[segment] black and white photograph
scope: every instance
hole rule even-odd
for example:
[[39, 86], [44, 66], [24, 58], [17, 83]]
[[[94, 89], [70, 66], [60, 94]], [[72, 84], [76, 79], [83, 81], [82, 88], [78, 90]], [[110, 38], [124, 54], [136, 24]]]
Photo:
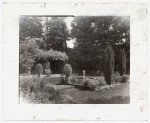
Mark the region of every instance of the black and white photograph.
[[2, 42], [0, 46], [2, 62], [1, 66], [2, 70], [0, 76], [2, 82], [1, 86], [2, 98], [2, 117], [4, 122], [14, 121], [31, 122], [47, 122], [51, 121], [57, 122], [61, 121], [72, 122], [81, 121], [104, 122], [138, 122], [144, 122], [148, 121], [148, 92], [149, 86], [148, 82], [150, 78], [149, 73], [149, 62], [150, 44], [148, 41], [148, 9], [146, 0], [141, 0], [137, 1], [133, 0], [92, 0], [79, 0], [75, 1], [71, 0], [62, 0], [62, 2], [56, 0], [51, 2], [38, 0], [40, 2], [4, 2], [2, 5]]
[[87, 16], [57, 15], [53, 16], [49, 15], [20, 15], [19, 20], [19, 92], [19, 103], [36, 104], [130, 104], [130, 16]]

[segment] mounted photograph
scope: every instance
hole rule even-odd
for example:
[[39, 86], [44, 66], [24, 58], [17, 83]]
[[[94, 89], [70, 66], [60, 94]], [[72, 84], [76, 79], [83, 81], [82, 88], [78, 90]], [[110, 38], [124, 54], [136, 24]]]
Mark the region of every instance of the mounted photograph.
[[18, 92], [19, 103], [34, 104], [130, 104], [130, 16], [74, 16], [70, 15], [66, 16], [36, 15], [21, 15], [19, 18], [19, 88]]

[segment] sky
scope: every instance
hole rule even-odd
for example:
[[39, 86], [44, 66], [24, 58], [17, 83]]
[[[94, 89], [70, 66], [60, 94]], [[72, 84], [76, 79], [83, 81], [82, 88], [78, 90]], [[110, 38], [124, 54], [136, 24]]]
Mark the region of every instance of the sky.
[[[69, 30], [69, 32], [72, 28], [71, 27], [71, 22], [73, 21], [73, 17], [67, 17], [65, 20], [66, 23]], [[70, 39], [72, 40], [67, 41], [67, 45], [69, 48], [73, 48], [74, 46], [75, 40], [74, 39]]]

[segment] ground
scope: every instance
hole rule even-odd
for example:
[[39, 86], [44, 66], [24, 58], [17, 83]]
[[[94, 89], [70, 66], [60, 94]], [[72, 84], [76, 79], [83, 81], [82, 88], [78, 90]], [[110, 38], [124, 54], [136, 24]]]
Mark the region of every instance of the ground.
[[[102, 85], [103, 89], [99, 89], [92, 91], [90, 91], [89, 89], [83, 88], [85, 87], [78, 84], [70, 85], [53, 84], [64, 94], [62, 95], [67, 95], [72, 98], [73, 102], [73, 103], [82, 104], [126, 104], [130, 103], [130, 83], [129, 81], [126, 83], [120, 83], [111, 85], [112, 88], [104, 88], [106, 87], [110, 87], [110, 86], [103, 86]], [[27, 80], [27, 81], [32, 79], [33, 78], [38, 77], [34, 76], [31, 76], [31, 75], [29, 76], [20, 76], [20, 81], [28, 79]], [[50, 76], [52, 77], [47, 77], [50, 78], [60, 78], [61, 75], [57, 74], [54, 74]], [[42, 75], [41, 78], [46, 78], [46, 76], [44, 75]], [[50, 79], [46, 79], [48, 82], [49, 84], [50, 80]], [[53, 81], [56, 79], [52, 80]]]
[[129, 83], [122, 83], [114, 87], [109, 89], [110, 90], [104, 90], [99, 92], [86, 90], [79, 89], [78, 87], [76, 88], [72, 87], [71, 89], [71, 86], [65, 89], [62, 89], [63, 93], [67, 95], [69, 95], [74, 98], [73, 99], [77, 101], [77, 103], [94, 103], [103, 104], [110, 103], [114, 104], [113, 103], [117, 104], [121, 103], [125, 104], [130, 102], [129, 90], [130, 86], [129, 88]]

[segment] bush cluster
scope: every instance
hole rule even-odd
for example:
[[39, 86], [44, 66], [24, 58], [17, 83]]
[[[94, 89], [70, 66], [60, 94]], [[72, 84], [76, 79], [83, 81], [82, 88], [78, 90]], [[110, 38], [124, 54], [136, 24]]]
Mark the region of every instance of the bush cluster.
[[37, 50], [36, 49], [37, 45], [34, 43], [34, 39], [27, 37], [27, 38], [19, 42], [19, 72], [22, 73], [27, 73], [31, 72], [31, 68], [34, 64], [35, 60], [35, 55]]
[[49, 97], [47, 97], [49, 101], [51, 101], [55, 103], [62, 103], [63, 99], [62, 96], [62, 92], [54, 85], [50, 83], [46, 83], [48, 84], [45, 84], [44, 89], [43, 89], [46, 94], [47, 92], [48, 96]]
[[28, 98], [28, 96], [32, 96], [29, 94], [33, 93], [36, 93], [42, 89], [43, 87], [42, 82], [41, 84], [41, 79], [40, 79], [36, 77], [28, 78], [24, 77], [26, 78], [20, 78], [20, 92], [23, 97]]
[[57, 86], [51, 83], [44, 83], [43, 81], [43, 77], [42, 79], [35, 77], [31, 77], [33, 78], [26, 78], [20, 79], [20, 93], [23, 98], [27, 100], [31, 103], [35, 103], [39, 104], [40, 103], [45, 104], [49, 103], [47, 104], [53, 104], [53, 103], [57, 104], [60, 103], [58, 104], [65, 103], [73, 103], [73, 99], [69, 96], [67, 95], [63, 95], [61, 91], [61, 89], [60, 91], [58, 87], [57, 89]]
[[121, 77], [119, 73], [120, 72], [115, 72], [113, 75], [113, 83], [116, 84], [114, 83], [119, 83], [121, 81]]
[[116, 83], [125, 83], [129, 81], [129, 76], [127, 75], [122, 75], [122, 76], [118, 73], [120, 72], [117, 72], [113, 74], [113, 82]]
[[124, 83], [125, 83], [129, 81], [129, 79], [130, 79], [128, 75], [124, 75], [121, 77], [121, 81], [119, 82]]
[[101, 78], [97, 79], [86, 79], [84, 82], [84, 87], [86, 87], [90, 90], [92, 90], [92, 91], [96, 89], [97, 87], [106, 85], [106, 83], [104, 79], [105, 78]]

